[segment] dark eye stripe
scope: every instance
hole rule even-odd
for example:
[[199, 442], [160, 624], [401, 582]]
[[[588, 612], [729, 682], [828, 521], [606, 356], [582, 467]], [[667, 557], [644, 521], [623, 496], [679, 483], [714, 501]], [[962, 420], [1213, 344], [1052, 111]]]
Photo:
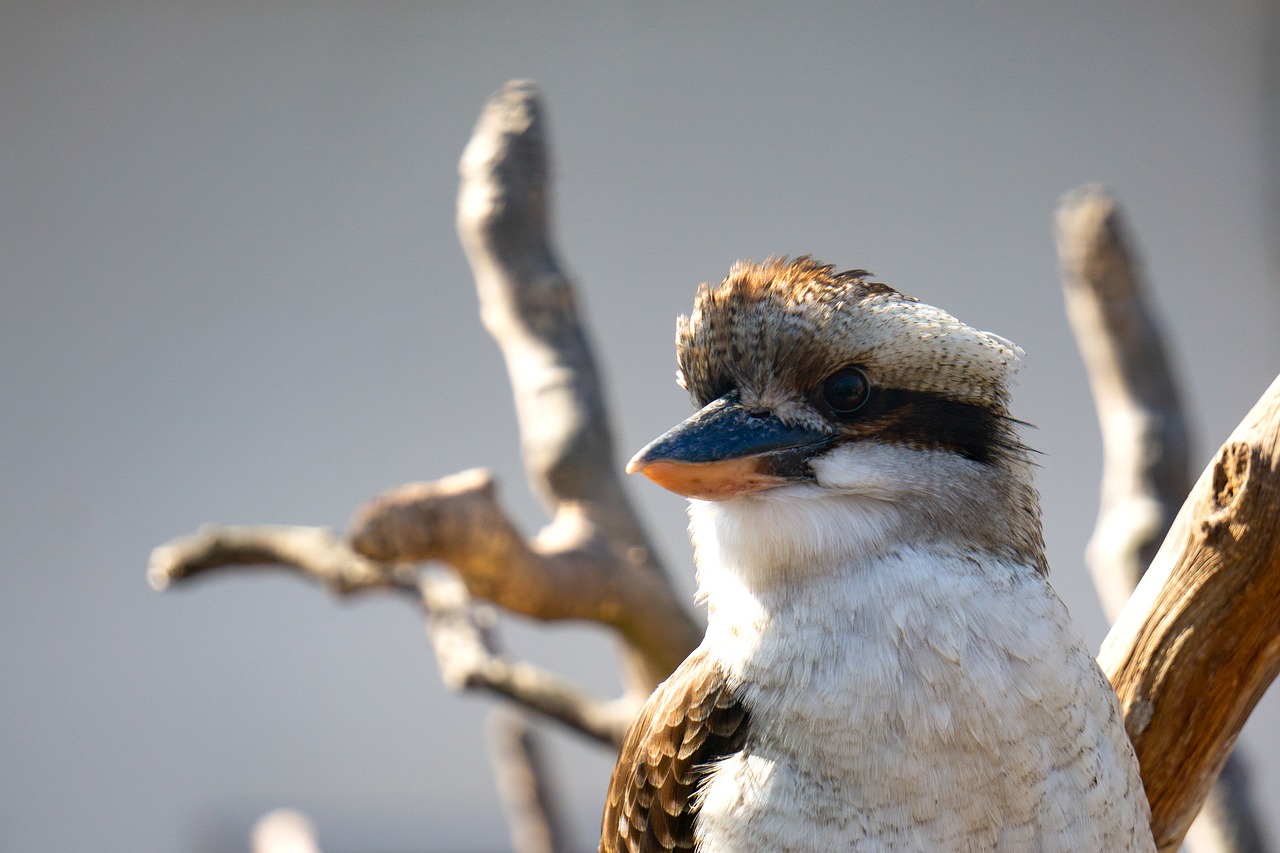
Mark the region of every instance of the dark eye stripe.
[[952, 400], [935, 393], [896, 389], [876, 388], [855, 422], [848, 425], [845, 432], [856, 438], [873, 439], [917, 447], [947, 450], [974, 461], [986, 464], [1026, 454], [1027, 450], [1015, 433], [1018, 422], [985, 406]]

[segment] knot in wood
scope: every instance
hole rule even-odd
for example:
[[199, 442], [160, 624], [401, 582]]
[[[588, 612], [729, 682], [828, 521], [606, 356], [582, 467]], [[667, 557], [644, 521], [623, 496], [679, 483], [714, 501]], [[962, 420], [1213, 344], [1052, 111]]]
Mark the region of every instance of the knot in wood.
[[1205, 519], [1201, 524], [1200, 530], [1207, 543], [1214, 544], [1229, 532], [1233, 520], [1238, 519], [1250, 485], [1250, 471], [1254, 464], [1255, 450], [1244, 442], [1232, 441], [1222, 446], [1215, 461], [1212, 472], [1212, 504]]
[[1246, 485], [1252, 456], [1252, 451], [1248, 444], [1241, 442], [1231, 442], [1224, 446], [1220, 452], [1214, 468], [1214, 495], [1217, 506], [1221, 508], [1229, 508]]

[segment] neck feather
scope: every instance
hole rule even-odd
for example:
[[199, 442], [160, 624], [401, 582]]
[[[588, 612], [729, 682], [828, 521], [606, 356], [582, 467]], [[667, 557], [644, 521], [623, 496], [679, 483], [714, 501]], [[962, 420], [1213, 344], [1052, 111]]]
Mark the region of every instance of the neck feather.
[[711, 599], [716, 577], [728, 572], [748, 591], [757, 594], [777, 585], [792, 585], [873, 564], [889, 553], [906, 548], [943, 555], [967, 555], [981, 564], [997, 560], [1027, 566], [1042, 574], [1047, 574], [1040, 523], [1038, 494], [1030, 483], [1030, 467], [1021, 461], [992, 466], [968, 461], [943, 452], [908, 451], [890, 446], [868, 444], [815, 462], [816, 482], [783, 487], [728, 501], [690, 501], [690, 527], [698, 565], [700, 596]]

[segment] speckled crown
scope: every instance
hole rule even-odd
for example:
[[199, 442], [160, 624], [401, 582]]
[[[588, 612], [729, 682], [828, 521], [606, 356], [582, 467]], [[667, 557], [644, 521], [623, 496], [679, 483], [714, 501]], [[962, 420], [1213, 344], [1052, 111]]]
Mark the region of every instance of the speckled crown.
[[1004, 412], [1008, 401], [1008, 384], [1023, 351], [1004, 338], [972, 328], [943, 311], [902, 294], [887, 285], [867, 280], [866, 270], [837, 271], [806, 256], [794, 259], [770, 258], [763, 263], [737, 262], [719, 286], [700, 285], [692, 314], [680, 317], [677, 324], [678, 380], [701, 406], [736, 387], [763, 390], [773, 387], [804, 390], [842, 366], [859, 365], [877, 385], [939, 394], [954, 400], [982, 405]]

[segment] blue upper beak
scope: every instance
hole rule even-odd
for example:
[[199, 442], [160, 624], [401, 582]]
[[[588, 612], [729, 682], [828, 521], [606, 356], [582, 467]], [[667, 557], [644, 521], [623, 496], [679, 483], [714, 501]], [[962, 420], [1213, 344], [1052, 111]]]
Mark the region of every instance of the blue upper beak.
[[663, 487], [689, 497], [711, 500], [722, 500], [756, 492], [812, 476], [807, 463], [814, 453], [832, 444], [838, 437], [830, 432], [800, 425], [788, 425], [770, 412], [744, 409], [736, 390], [712, 402], [643, 448], [627, 465], [628, 473], [641, 472]]

